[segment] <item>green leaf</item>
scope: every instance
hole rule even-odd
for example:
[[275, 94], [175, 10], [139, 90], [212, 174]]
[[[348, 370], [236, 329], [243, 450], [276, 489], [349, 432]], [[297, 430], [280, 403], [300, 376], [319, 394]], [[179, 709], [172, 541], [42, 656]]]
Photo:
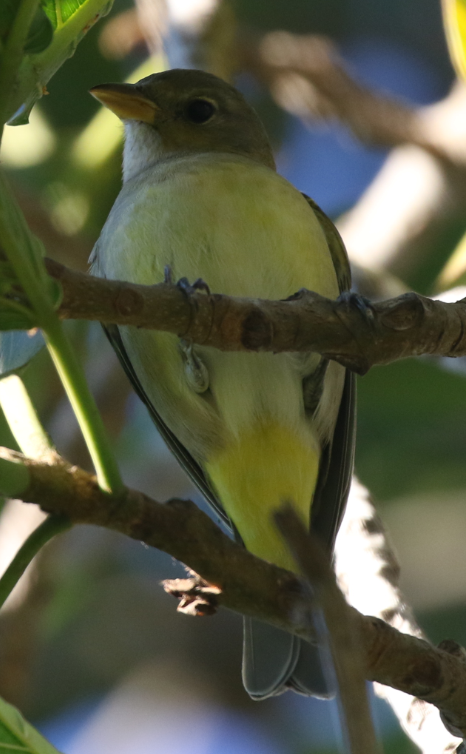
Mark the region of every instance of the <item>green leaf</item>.
[[[17, 74], [15, 86], [7, 89], [11, 94], [5, 107], [4, 119], [12, 125], [19, 125], [28, 122], [28, 116], [32, 107], [45, 91], [48, 81], [66, 60], [73, 55], [79, 42], [94, 24], [110, 11], [113, 0], [44, 0], [41, 4], [41, 8], [48, 19], [54, 31], [50, 44], [36, 54], [24, 56]], [[2, 34], [2, 28], [7, 28], [8, 20], [8, 10], [11, 2], [15, 8], [18, 0], [0, 0], [0, 38]], [[4, 93], [0, 91], [0, 103]]]
[[84, 4], [85, 0], [46, 0], [44, 6], [49, 17], [54, 24], [55, 28], [66, 22], [79, 8], [80, 6]]
[[12, 306], [9, 306], [7, 301], [4, 300], [0, 302], [0, 331], [19, 330], [29, 330], [35, 326], [32, 316], [15, 310]]
[[443, 17], [445, 30], [450, 56], [459, 77], [466, 81], [466, 0], [442, 0]]
[[[53, 27], [49, 18], [42, 7], [38, 7], [30, 28], [24, 49], [25, 53], [39, 53], [46, 49], [52, 40], [53, 34]], [[0, 37], [4, 42], [9, 32], [12, 24], [14, 20], [18, 5], [17, 0], [3, 0], [0, 3]]]
[[[45, 251], [42, 243], [30, 230], [22, 212], [3, 174], [0, 172], [0, 241], [3, 251], [3, 259], [9, 267], [23, 289], [26, 296], [30, 298], [33, 290], [43, 289], [48, 285], [49, 277], [46, 273], [43, 258]], [[30, 289], [25, 286], [23, 279], [26, 272], [28, 274]]]
[[31, 359], [45, 346], [44, 340], [41, 332], [39, 331], [33, 334], [23, 331], [12, 330], [7, 332], [0, 332], [0, 379], [11, 374], [16, 372], [26, 366]]
[[32, 22], [24, 50], [26, 53], [33, 54], [39, 53], [46, 49], [51, 43], [53, 36], [53, 27], [50, 20], [42, 8], [39, 7]]
[[42, 7], [45, 13], [49, 19], [51, 23], [54, 30], [57, 28], [60, 15], [57, 16], [57, 4], [55, 0], [45, 0], [42, 3]]
[[59, 754], [58, 750], [54, 747], [29, 723], [25, 719], [17, 709], [0, 698], [0, 754], [34, 754]]
[[15, 13], [16, 7], [14, 0], [4, 0], [0, 4], [0, 36], [3, 40], [7, 35], [13, 21]]
[[[79, 11], [89, 0], [43, 0], [42, 6], [52, 24], [54, 29], [58, 29], [69, 21], [75, 13]], [[111, 6], [111, 2], [107, 4]]]

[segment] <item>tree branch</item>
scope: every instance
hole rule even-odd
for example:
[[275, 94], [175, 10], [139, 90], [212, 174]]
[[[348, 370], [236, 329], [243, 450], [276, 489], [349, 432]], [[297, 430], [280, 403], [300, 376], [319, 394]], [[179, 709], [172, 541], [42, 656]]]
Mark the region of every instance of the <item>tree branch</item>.
[[297, 563], [303, 576], [309, 583], [314, 601], [323, 614], [325, 625], [325, 631], [317, 632], [318, 640], [323, 639], [330, 647], [337, 684], [337, 693], [342, 721], [342, 727], [349, 751], [353, 754], [380, 754], [381, 750], [378, 744], [372, 720], [365, 680], [365, 663], [358, 628], [355, 618], [337, 584], [328, 555], [315, 535], [307, 530], [304, 524], [289, 503], [275, 514], [275, 520]]
[[[378, 617], [402, 633], [425, 639], [400, 589], [400, 568], [388, 534], [364, 486], [354, 478], [349, 499], [336, 542], [335, 551], [335, 569], [339, 585], [348, 602], [359, 611]], [[451, 754], [457, 749], [462, 734], [451, 726], [446, 715], [440, 716], [438, 709], [425, 701], [400, 691], [396, 687], [375, 683], [375, 692], [389, 703], [406, 733], [424, 754]], [[446, 651], [454, 652], [461, 648], [451, 643], [442, 642], [441, 647]]]
[[387, 147], [408, 143], [414, 144], [447, 161], [464, 163], [464, 154], [460, 157], [450, 154], [449, 145], [428, 128], [424, 115], [425, 109], [415, 107], [399, 98], [377, 92], [362, 84], [353, 74], [349, 65], [342, 59], [335, 44], [324, 36], [295, 34], [285, 31], [273, 31], [261, 36], [248, 33], [243, 29], [238, 38], [239, 68], [250, 71], [268, 88], [279, 106], [304, 120], [337, 120], [347, 126], [359, 140], [366, 144]]
[[[68, 516], [73, 523], [93, 524], [114, 530], [166, 552], [195, 570], [209, 583], [209, 600], [218, 589], [218, 604], [236, 611], [265, 621], [308, 639], [312, 638], [309, 617], [310, 606], [301, 581], [297, 576], [257, 558], [227, 537], [211, 520], [190, 501], [172, 500], [164, 504], [158, 503], [142, 493], [127, 489], [120, 495], [105, 494], [98, 486], [95, 477], [80, 469], [64, 463], [52, 466], [29, 459], [3, 447], [0, 454], [4, 464], [21, 465], [28, 473], [19, 480], [16, 495], [27, 501], [39, 504], [45, 512]], [[367, 679], [397, 688], [437, 706], [452, 726], [466, 737], [466, 667], [463, 657], [434, 647], [419, 638], [403, 634], [380, 619], [363, 615], [348, 605], [348, 612], [361, 636]]]
[[219, 294], [208, 294], [194, 290], [188, 293], [175, 284], [163, 283], [151, 287], [98, 278], [73, 271], [51, 260], [47, 260], [47, 270], [63, 286], [63, 298], [59, 312], [63, 318], [92, 320], [168, 331], [203, 345], [227, 351], [317, 352], [346, 366], [360, 374], [366, 373], [371, 366], [388, 363], [398, 359], [425, 354], [454, 357], [466, 355], [466, 302], [447, 303], [432, 300], [414, 293], [407, 293], [390, 300], [364, 307], [356, 297], [333, 301], [306, 290], [287, 301], [239, 299]]

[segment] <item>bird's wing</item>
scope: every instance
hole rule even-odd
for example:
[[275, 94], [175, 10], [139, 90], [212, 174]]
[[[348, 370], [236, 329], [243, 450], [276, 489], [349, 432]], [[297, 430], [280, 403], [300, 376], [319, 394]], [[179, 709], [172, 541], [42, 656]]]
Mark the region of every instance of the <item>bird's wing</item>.
[[350, 266], [345, 246], [341, 237], [337, 229], [333, 223], [315, 202], [303, 192], [303, 196], [311, 207], [319, 222], [324, 232], [331, 255], [336, 274], [339, 287], [340, 293], [349, 290], [351, 286], [351, 275]]
[[340, 407], [332, 441], [326, 445], [322, 452], [318, 478], [311, 511], [311, 528], [320, 538], [327, 548], [329, 552], [333, 552], [336, 537], [344, 512], [351, 484], [354, 458], [356, 423], [356, 385], [354, 373], [346, 371], [345, 380]]
[[182, 467], [215, 511], [229, 528], [233, 529], [232, 524], [209, 484], [204, 473], [199, 465], [185, 447], [179, 441], [158, 413], [144, 390], [138, 378], [126, 351], [118, 327], [114, 325], [107, 325], [103, 328], [114, 350], [136, 393], [146, 406], [161, 436]]
[[[319, 475], [312, 505], [311, 524], [314, 530], [332, 553], [337, 533], [344, 513], [351, 482], [354, 459], [356, 420], [356, 383], [354, 374], [346, 370], [345, 381], [339, 411], [332, 440], [322, 450]], [[340, 292], [348, 291], [351, 286], [351, 271], [346, 249], [339, 233], [334, 224], [313, 200], [303, 194], [316, 216], [324, 232], [329, 248], [336, 273]]]

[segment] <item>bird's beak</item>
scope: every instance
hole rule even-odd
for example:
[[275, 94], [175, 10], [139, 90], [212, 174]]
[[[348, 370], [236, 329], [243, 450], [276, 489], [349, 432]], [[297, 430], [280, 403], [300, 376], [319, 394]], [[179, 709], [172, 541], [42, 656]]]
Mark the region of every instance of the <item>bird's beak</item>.
[[104, 84], [91, 88], [90, 93], [105, 106], [121, 119], [129, 119], [141, 121], [151, 124], [155, 121], [156, 113], [160, 110], [154, 102], [143, 95], [131, 84]]

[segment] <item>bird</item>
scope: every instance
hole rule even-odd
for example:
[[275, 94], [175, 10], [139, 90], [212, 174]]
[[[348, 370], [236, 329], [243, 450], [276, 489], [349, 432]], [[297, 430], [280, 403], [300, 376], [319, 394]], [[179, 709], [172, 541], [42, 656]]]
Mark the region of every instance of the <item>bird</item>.
[[[346, 250], [335, 226], [317, 204], [278, 174], [269, 138], [258, 115], [236, 88], [212, 74], [199, 70], [173, 69], [148, 76], [135, 84], [101, 84], [90, 89], [92, 95], [122, 120], [124, 127], [122, 187], [90, 257], [90, 273], [100, 277], [150, 285], [168, 280], [187, 281], [201, 280], [209, 290], [232, 296], [283, 300], [306, 288], [334, 300], [351, 288], [351, 275]], [[297, 567], [274, 523], [273, 512], [289, 500], [302, 520], [320, 537], [330, 557], [346, 503], [352, 473], [355, 436], [355, 384], [353, 374], [338, 363], [314, 353], [227, 352], [189, 342], [172, 334], [128, 326], [106, 325], [107, 334], [139, 397], [146, 405], [165, 442], [215, 512], [228, 525], [236, 538], [254, 555], [296, 573]], [[306, 695], [327, 697], [333, 693], [317, 646], [276, 627], [245, 616], [242, 673], [245, 689], [253, 699], [264, 699], [290, 689]]]

